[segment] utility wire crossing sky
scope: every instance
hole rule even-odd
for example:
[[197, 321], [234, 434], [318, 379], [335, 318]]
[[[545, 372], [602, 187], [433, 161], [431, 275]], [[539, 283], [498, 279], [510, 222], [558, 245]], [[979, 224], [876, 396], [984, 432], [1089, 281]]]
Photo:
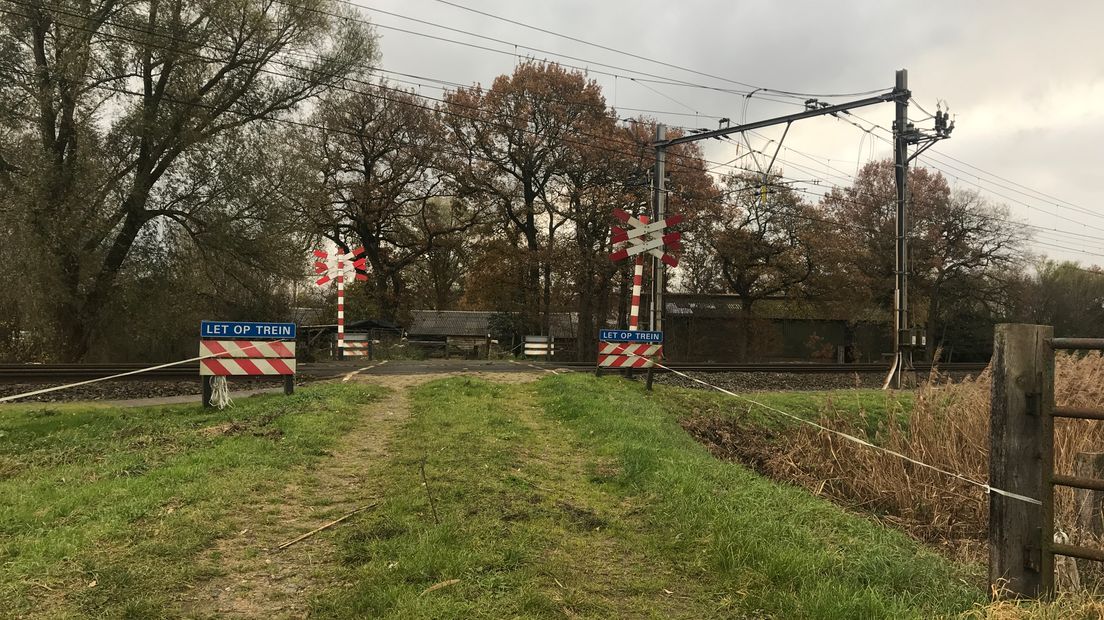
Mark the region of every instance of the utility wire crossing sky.
[[[733, 124], [793, 113], [811, 96], [832, 103], [892, 89], [895, 69], [907, 67], [913, 96], [909, 119], [930, 130], [937, 106], [949, 107], [956, 131], [913, 163], [941, 171], [953, 187], [980, 192], [989, 202], [1008, 206], [1011, 219], [1027, 224], [1037, 253], [1086, 265], [1104, 264], [1104, 212], [1096, 198], [1096, 176], [1104, 164], [1104, 106], [1104, 46], [1094, 28], [1104, 20], [1104, 3], [1070, 2], [1058, 9], [1031, 2], [926, 3], [922, 8], [888, 3], [757, 2], [693, 3], [555, 1], [543, 3], [513, 3], [500, 0], [345, 0], [376, 27], [382, 43], [381, 73], [393, 82], [432, 99], [459, 85], [488, 84], [529, 57], [583, 69], [602, 86], [607, 100], [624, 118], [645, 115], [687, 130], [717, 128], [724, 118]], [[847, 115], [801, 121], [791, 127], [773, 169], [798, 186], [809, 201], [851, 181], [865, 161], [891, 158], [892, 103]], [[714, 172], [765, 169], [781, 135], [782, 126], [702, 146]]]

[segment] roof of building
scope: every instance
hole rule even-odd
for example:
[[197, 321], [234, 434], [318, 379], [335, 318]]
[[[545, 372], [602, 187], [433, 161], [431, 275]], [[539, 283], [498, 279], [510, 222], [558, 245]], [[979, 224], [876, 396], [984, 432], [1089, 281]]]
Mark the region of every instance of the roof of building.
[[[494, 311], [457, 311], [413, 310], [412, 321], [407, 331], [412, 336], [454, 336], [481, 337], [489, 335], [491, 331], [490, 325], [491, 317], [502, 313]], [[550, 318], [550, 335], [554, 338], [576, 338], [578, 321], [576, 313], [553, 313]]]

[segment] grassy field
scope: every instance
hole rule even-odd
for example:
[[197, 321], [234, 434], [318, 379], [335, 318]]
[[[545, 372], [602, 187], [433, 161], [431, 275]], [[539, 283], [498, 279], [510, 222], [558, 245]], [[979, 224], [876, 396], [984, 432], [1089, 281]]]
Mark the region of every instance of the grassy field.
[[380, 395], [379, 389], [328, 386], [304, 390], [292, 397], [263, 397], [240, 400], [223, 413], [194, 406], [124, 409], [72, 405], [56, 406], [32, 405], [0, 408], [0, 583], [1, 616], [10, 617], [34, 613], [41, 617], [149, 618], [170, 614], [177, 596], [186, 585], [199, 582], [222, 572], [218, 560], [204, 555], [214, 541], [243, 526], [237, 514], [240, 507], [251, 502], [279, 501], [278, 492], [303, 474], [303, 467], [326, 457], [328, 448], [355, 422], [357, 412]]
[[[719, 462], [681, 431], [672, 415], [634, 384], [579, 375], [550, 377], [537, 384], [507, 386], [457, 378], [425, 386], [414, 393], [414, 417], [398, 438], [398, 458], [389, 466], [387, 500], [377, 512], [345, 530], [342, 536], [346, 586], [319, 597], [315, 611], [320, 617], [687, 617], [870, 618], [932, 617], [966, 611], [982, 600], [982, 592], [965, 584], [963, 572], [897, 533], [847, 513], [794, 488], [773, 484], [736, 465]], [[423, 457], [434, 504], [419, 477]]]
[[[969, 577], [975, 567], [957, 567], [897, 533], [787, 485], [777, 485], [735, 464], [718, 461], [680, 429], [676, 414], [746, 408], [696, 392], [660, 387], [650, 396], [637, 383], [562, 374], [531, 383], [507, 384], [453, 377], [411, 388], [403, 416], [378, 463], [365, 464], [378, 503], [299, 549], [310, 562], [304, 577], [318, 582], [305, 599], [312, 617], [458, 618], [669, 617], [700, 618], [929, 618], [976, 610], [985, 596]], [[383, 389], [355, 383], [307, 388], [295, 396], [246, 399], [225, 412], [204, 411], [195, 406], [121, 410], [78, 406], [0, 408], [0, 597], [9, 616], [133, 618], [199, 616], [181, 602], [184, 591], [227, 578], [227, 559], [211, 552], [250, 524], [243, 507], [284, 503], [289, 488], [309, 489], [318, 468], [352, 455], [332, 453], [365, 413], [382, 403]], [[871, 424], [908, 406], [874, 393], [763, 394], [763, 402], [812, 416], [826, 407]], [[263, 564], [267, 550], [250, 547], [241, 553]]]

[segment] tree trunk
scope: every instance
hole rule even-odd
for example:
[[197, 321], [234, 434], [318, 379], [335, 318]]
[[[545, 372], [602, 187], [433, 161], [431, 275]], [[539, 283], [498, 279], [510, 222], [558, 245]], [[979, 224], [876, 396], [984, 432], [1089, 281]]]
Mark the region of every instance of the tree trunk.
[[404, 310], [406, 286], [401, 271], [395, 271], [390, 275], [391, 291], [391, 299], [386, 312], [380, 312], [381, 319], [386, 315], [385, 320], [395, 323]]
[[539, 257], [539, 244], [535, 228], [531, 228], [524, 231], [526, 241], [527, 259], [526, 282], [521, 292], [522, 302], [521, 314], [524, 320], [523, 325], [527, 333], [534, 334], [539, 328], [541, 289], [540, 283], [541, 279], [541, 263]]
[[542, 333], [551, 336], [551, 331], [552, 305], [551, 300], [552, 278], [552, 271], [550, 262], [546, 260], [542, 264], [543, 276], [542, 307], [544, 311], [542, 317]]
[[935, 362], [934, 356], [936, 348], [941, 344], [941, 339], [937, 338], [941, 321], [939, 316], [942, 310], [940, 287], [937, 283], [933, 288], [931, 294], [925, 332], [927, 342], [925, 348], [929, 361]]
[[579, 281], [578, 326], [576, 352], [576, 361], [588, 361], [594, 359], [596, 355], [596, 334], [594, 313], [595, 291], [595, 275], [589, 266], [585, 266], [582, 276]]
[[148, 189], [140, 195], [132, 194], [127, 203], [128, 214], [88, 292], [82, 297], [79, 291], [70, 291], [71, 299], [78, 300], [79, 310], [63, 319], [68, 327], [63, 329], [68, 339], [63, 354], [67, 361], [79, 361], [88, 354], [105, 306], [119, 274], [139, 233], [149, 219], [142, 210], [148, 196]]
[[390, 299], [390, 290], [387, 276], [380, 271], [376, 271], [373, 275], [372, 287], [373, 293], [373, 301], [376, 307], [377, 316], [382, 320], [393, 322], [395, 317], [393, 304]]

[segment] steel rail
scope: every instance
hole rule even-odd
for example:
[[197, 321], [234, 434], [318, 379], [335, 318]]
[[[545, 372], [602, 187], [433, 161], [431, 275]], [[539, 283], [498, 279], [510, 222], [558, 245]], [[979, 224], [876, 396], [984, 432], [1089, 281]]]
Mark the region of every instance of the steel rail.
[[[149, 367], [149, 364], [128, 363], [124, 364], [0, 364], [0, 382], [7, 383], [53, 381], [104, 377]], [[884, 373], [888, 368], [883, 364], [772, 363], [752, 364], [684, 363], [668, 365], [675, 369], [692, 372], [788, 373]], [[123, 380], [184, 380], [198, 377], [199, 369], [197, 364], [183, 364], [123, 378]], [[327, 376], [340, 371], [324, 362], [301, 365], [301, 374], [313, 376]], [[945, 372], [979, 372], [985, 368], [985, 364], [955, 364], [939, 364], [938, 369]], [[553, 367], [578, 369], [593, 368], [595, 362], [541, 362]], [[930, 365], [916, 365], [917, 372], [925, 373], [930, 371]], [[666, 372], [660, 368], [655, 372]]]
[[[792, 373], [806, 374], [817, 373], [886, 373], [889, 367], [885, 364], [838, 364], [816, 363], [774, 363], [752, 364], [689, 363], [668, 363], [667, 366], [675, 370], [694, 372]], [[935, 367], [942, 372], [980, 372], [988, 366], [983, 363], [953, 363], [951, 364], [939, 364]], [[550, 364], [555, 367], [576, 368], [595, 367], [595, 362], [554, 362]], [[913, 366], [918, 373], [930, 372], [931, 364], [917, 364]], [[656, 367], [654, 372], [668, 372], [663, 369]], [[623, 369], [605, 369], [610, 372]]]

